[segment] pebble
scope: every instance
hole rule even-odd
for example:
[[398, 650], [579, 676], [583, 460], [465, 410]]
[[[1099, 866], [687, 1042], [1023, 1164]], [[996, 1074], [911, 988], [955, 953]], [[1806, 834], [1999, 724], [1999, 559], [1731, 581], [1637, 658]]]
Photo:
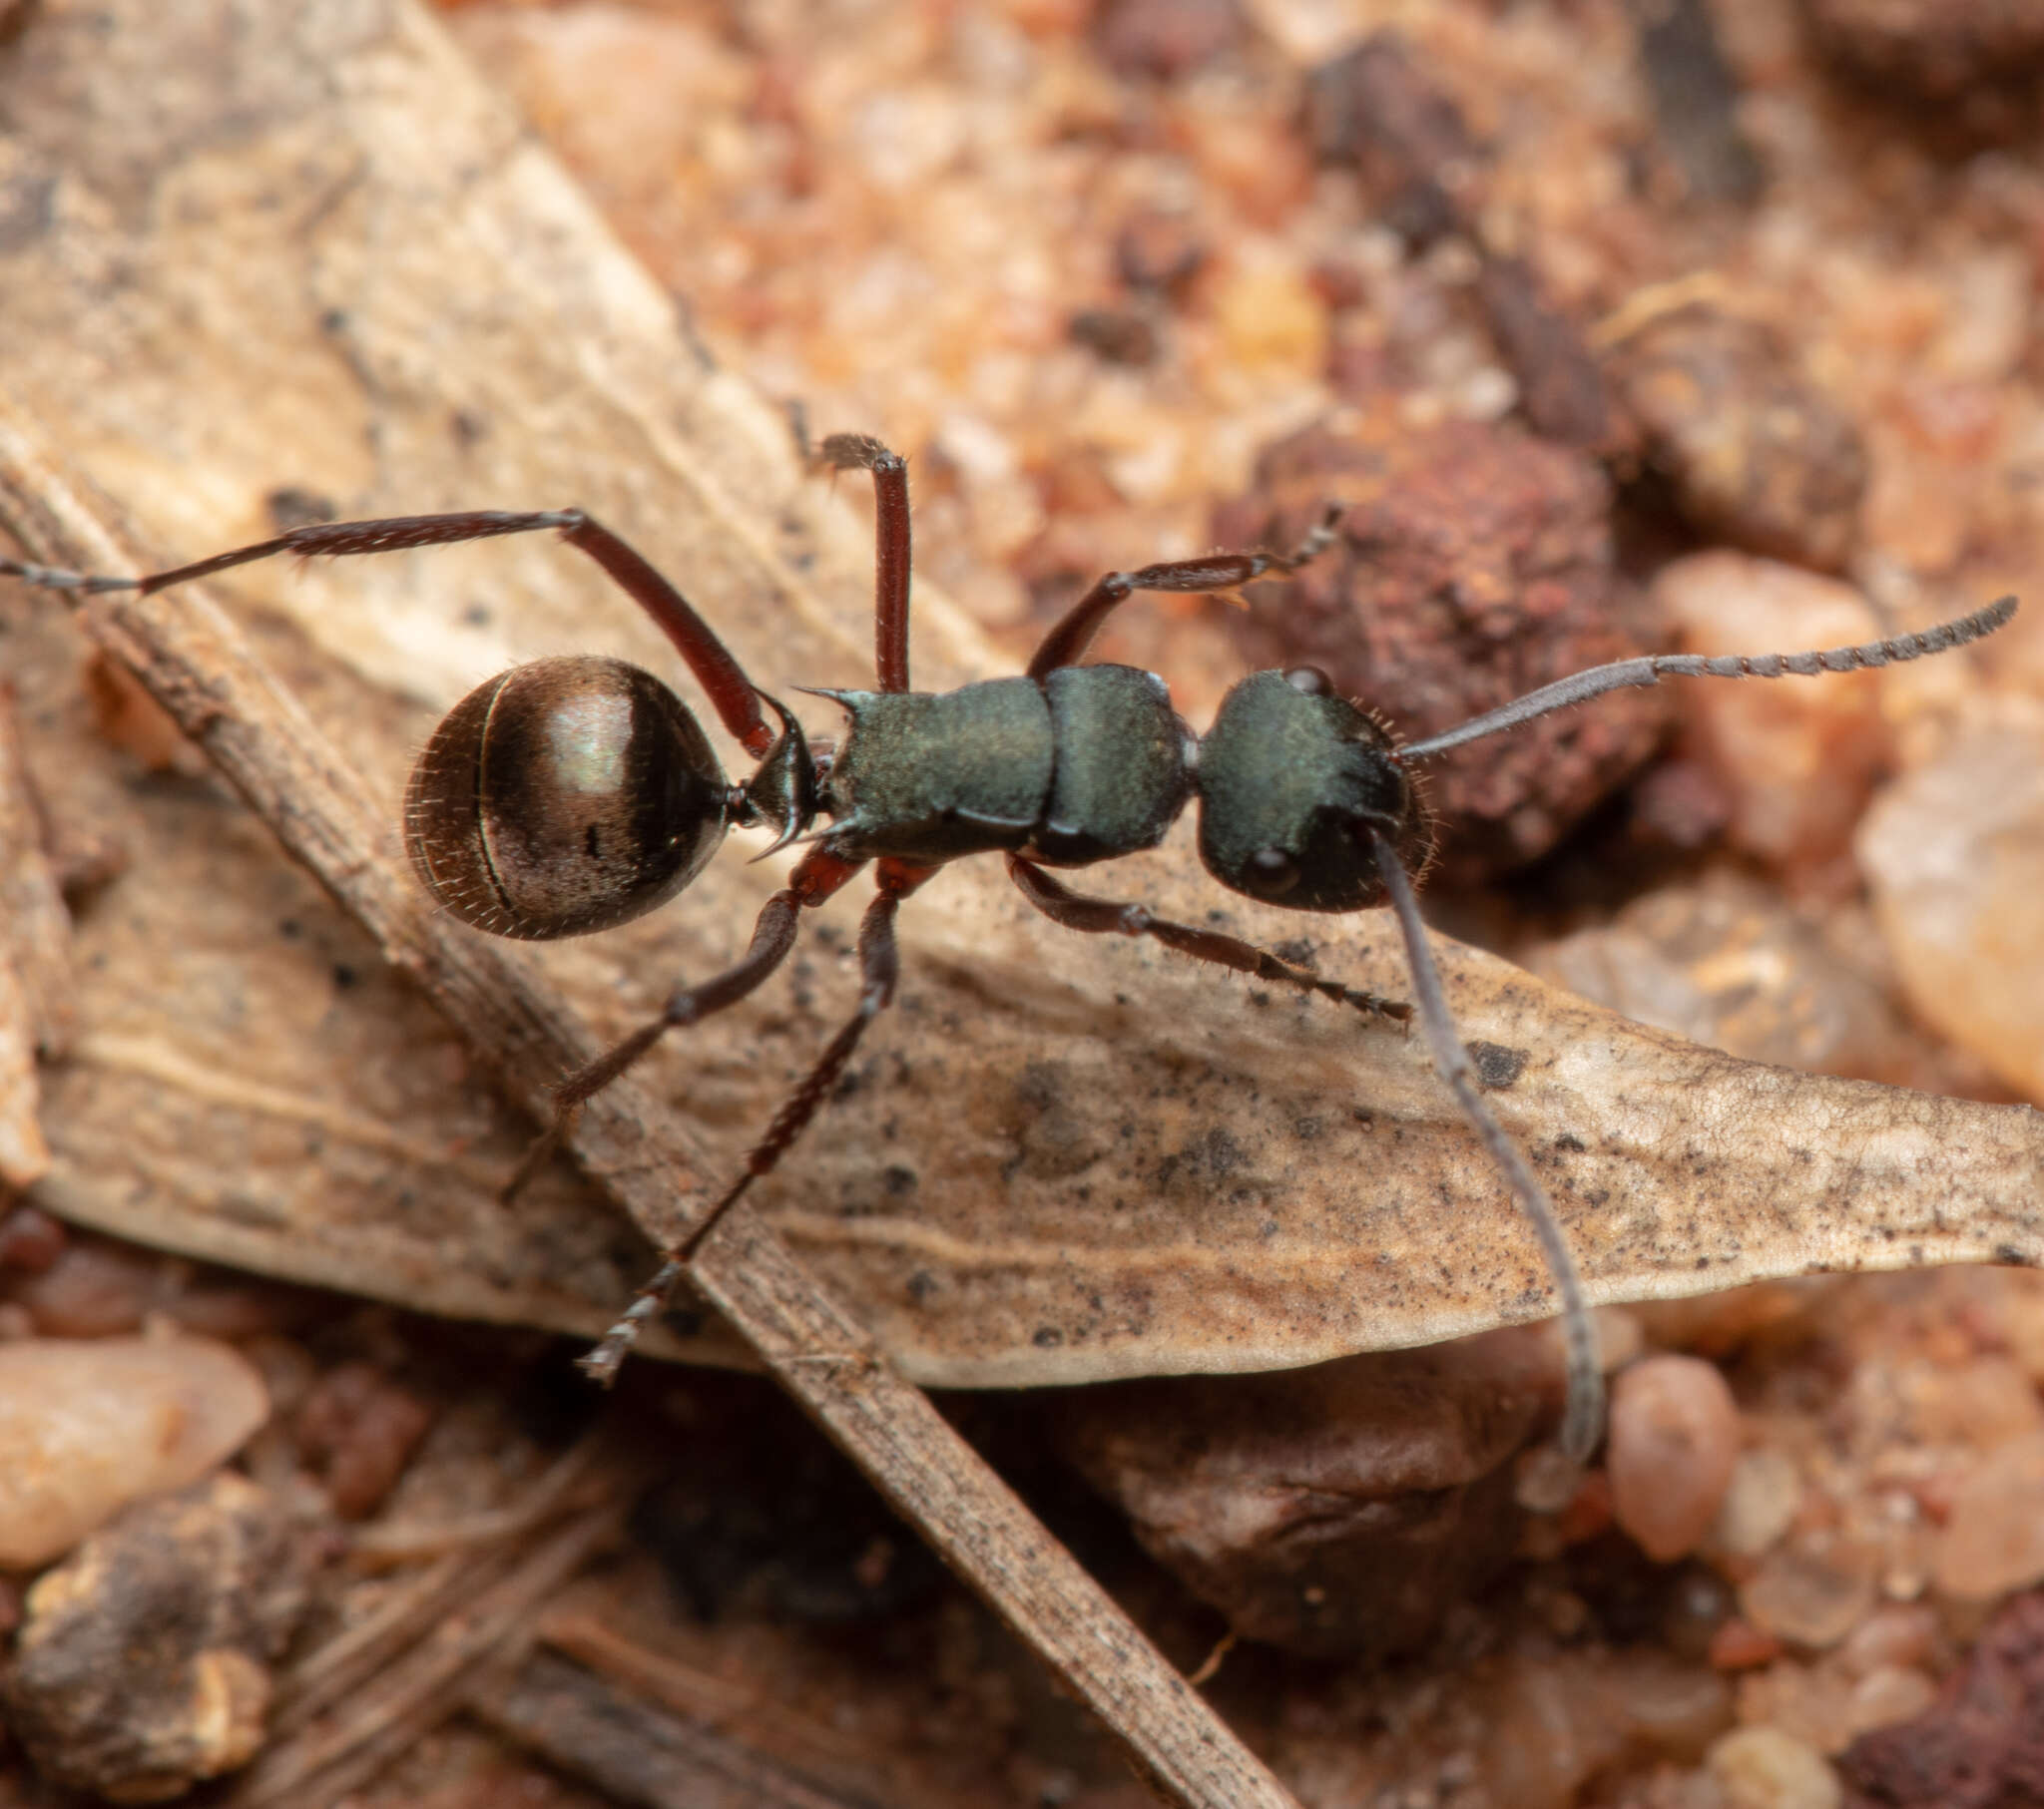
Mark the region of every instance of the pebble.
[[1837, 1809], [1843, 1798], [1839, 1779], [1822, 1755], [1807, 1744], [1770, 1726], [1748, 1726], [1726, 1734], [1713, 1744], [1707, 1757], [1707, 1768], [1719, 1785], [1727, 1809]]
[[1855, 1627], [1838, 1648], [1838, 1661], [1852, 1675], [1865, 1678], [1878, 1670], [1921, 1665], [1932, 1656], [1938, 1632], [1938, 1617], [1929, 1606], [1896, 1604], [1880, 1608]]
[[[1894, 1082], [1911, 1080], [1917, 1033], [1899, 1019], [1884, 985], [1843, 955], [1816, 927], [1773, 890], [1744, 875], [1716, 870], [1695, 881], [1664, 886], [1633, 900], [1614, 917], [1525, 952], [1521, 960], [1541, 975], [1634, 1019], [1749, 1060]], [[1627, 1314], [1639, 1326], [1643, 1315], [1634, 1309]], [[1606, 1337], [1607, 1368], [1615, 1368]]]
[[1937, 759], [1896, 780], [1869, 809], [1856, 837], [1856, 855], [1870, 887], [1875, 915], [1907, 1001], [1927, 1024], [1983, 1061], [2001, 1081], [2034, 1100], [2044, 1100], [2044, 962], [2033, 958], [2044, 946], [2044, 726], [2013, 719], [1978, 723]]
[[1102, 1494], [1125, 1510], [1144, 1548], [1248, 1637], [1323, 1658], [1410, 1648], [1431, 1639], [1444, 1613], [1504, 1567], [1516, 1534], [1513, 1461], [1555, 1394], [1559, 1352], [1542, 1325], [1495, 1332], [1416, 1350], [1360, 1354], [1301, 1369], [1263, 1374], [1151, 1378], [1063, 1393], [1047, 1403], [1042, 1423], [1049, 1437]]
[[333, 1509], [342, 1520], [359, 1521], [374, 1513], [392, 1490], [434, 1418], [431, 1409], [368, 1363], [342, 1364], [319, 1379], [297, 1413], [295, 1431], [299, 1449], [313, 1466], [322, 1470]]
[[[1251, 492], [1215, 511], [1210, 532], [1218, 545], [1292, 545], [1336, 497], [1346, 505], [1333, 547], [1284, 587], [1283, 602], [1230, 613], [1229, 636], [1251, 668], [1316, 665], [1363, 707], [1382, 709], [1407, 736], [1431, 735], [1567, 674], [1641, 653], [1636, 600], [1613, 558], [1610, 481], [1596, 459], [1510, 427], [1449, 420], [1416, 427], [1402, 407], [1384, 398], [1263, 448]], [[1494, 873], [1535, 860], [1651, 758], [1672, 709], [1672, 692], [1657, 687], [1619, 692], [1452, 751], [1429, 766], [1430, 798], [1444, 825], [1442, 878]]]
[[1480, 1764], [1488, 1801], [1515, 1809], [1566, 1809], [1582, 1800], [1586, 1783], [1624, 1757], [1694, 1763], [1732, 1719], [1731, 1689], [1724, 1677], [1644, 1649], [1625, 1652], [1572, 1650], [1510, 1653], [1493, 1670], [1483, 1701], [1484, 1737]]
[[2044, 1407], [2029, 1376], [2018, 1362], [2003, 1356], [1978, 1356], [1957, 1364], [1905, 1365], [1896, 1377], [1908, 1433], [1922, 1444], [1997, 1449], [2026, 1438], [2044, 1434]]
[[65, 1249], [67, 1233], [62, 1223], [34, 1206], [22, 1204], [0, 1214], [0, 1269], [12, 1268], [39, 1274], [53, 1265]]
[[1944, 1593], [1970, 1600], [1984, 1600], [2044, 1580], [2044, 1434], [2024, 1438], [1993, 1453], [1958, 1489], [1948, 1520], [1937, 1540], [1932, 1560], [1935, 1583]]
[[183, 1487], [212, 1470], [241, 1446], [268, 1415], [267, 1396], [259, 1376], [233, 1348], [206, 1338], [172, 1336], [81, 1341], [32, 1339], [0, 1344], [0, 1569], [34, 1569], [57, 1559], [131, 1501]]
[[1794, 1644], [1817, 1649], [1836, 1644], [1864, 1618], [1873, 1606], [1874, 1589], [1871, 1578], [1796, 1547], [1779, 1547], [1768, 1554], [1740, 1589], [1742, 1610], [1757, 1626]]
[[1788, 1453], [1774, 1448], [1759, 1448], [1740, 1455], [1720, 1510], [1715, 1535], [1717, 1544], [1730, 1556], [1758, 1557], [1777, 1543], [1793, 1523], [1801, 1502], [1801, 1483], [1794, 1461]]
[[1869, 1671], [1854, 1684], [1849, 1701], [1850, 1723], [1855, 1736], [1873, 1729], [1909, 1721], [1926, 1711], [1937, 1697], [1937, 1686], [1925, 1671], [1912, 1667], [1885, 1665]]
[[1645, 458], [1668, 479], [1677, 508], [1706, 538], [1825, 569], [1838, 569], [1852, 548], [1868, 469], [1867, 452], [1852, 417], [1801, 374], [1792, 346], [1766, 324], [1693, 305], [1653, 319], [1616, 347], [1606, 367], [1643, 434]]
[[94, 1339], [138, 1330], [148, 1313], [163, 1303], [169, 1293], [166, 1258], [133, 1245], [91, 1238], [73, 1238], [46, 1263], [15, 1279], [8, 1289], [9, 1299], [27, 1309], [39, 1332], [49, 1338]]
[[1607, 1467], [1612, 1485], [1615, 1521], [1651, 1559], [1667, 1564], [1696, 1550], [1717, 1519], [1739, 1455], [1740, 1419], [1729, 1388], [1716, 1366], [1694, 1357], [1662, 1353], [1642, 1360], [1619, 1374], [1612, 1395]]
[[[1680, 707], [1708, 749], [1711, 765], [1732, 795], [1727, 840], [1740, 850], [1777, 866], [1815, 866], [1840, 854], [1888, 756], [1888, 737], [1880, 714], [1880, 677], [1866, 673], [1830, 675], [1821, 682], [1696, 682], [1680, 692]], [[1676, 560], [1656, 579], [1654, 595], [1680, 633], [1683, 652], [1705, 655], [1788, 653], [1866, 643], [1885, 633], [1860, 593], [1843, 583], [1769, 560], [1718, 550]]]
[[1828, 1655], [1806, 1664], [1787, 1655], [1773, 1664], [1744, 1673], [1738, 1680], [1738, 1719], [1742, 1724], [1770, 1726], [1832, 1758], [1846, 1750], [1855, 1734], [1851, 1702], [1856, 1685]]
[[8, 1720], [46, 1782], [122, 1803], [163, 1801], [249, 1761], [260, 1744], [272, 1688], [271, 1668], [304, 1610], [312, 1549], [283, 1503], [239, 1476], [223, 1472], [175, 1496], [135, 1505], [40, 1579], [28, 1593], [13, 1662], [0, 1684]]
[[1713, 1668], [1722, 1671], [1746, 1670], [1769, 1664], [1782, 1655], [1784, 1647], [1780, 1638], [1755, 1626], [1741, 1617], [1734, 1616], [1721, 1624], [1712, 1636], [1707, 1654]]

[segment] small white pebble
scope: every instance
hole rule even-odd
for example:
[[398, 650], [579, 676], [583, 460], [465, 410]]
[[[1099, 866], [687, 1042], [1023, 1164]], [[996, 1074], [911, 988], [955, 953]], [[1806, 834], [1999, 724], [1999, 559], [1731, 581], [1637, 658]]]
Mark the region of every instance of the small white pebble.
[[1917, 1666], [1931, 1657], [1939, 1627], [1935, 1611], [1923, 1605], [1890, 1605], [1877, 1609], [1855, 1627], [1838, 1648], [1838, 1657], [1843, 1668], [1856, 1677], [1863, 1677], [1880, 1668]]
[[1870, 1614], [1876, 1597], [1873, 1581], [1846, 1553], [1840, 1562], [1838, 1555], [1791, 1544], [1774, 1549], [1739, 1586], [1742, 1611], [1755, 1625], [1793, 1644], [1822, 1649], [1838, 1643]]
[[32, 1569], [60, 1557], [129, 1502], [191, 1484], [232, 1455], [268, 1415], [268, 1395], [259, 1373], [231, 1346], [201, 1336], [83, 1340], [33, 1339], [0, 1344], [0, 1569]]
[[1851, 1729], [1855, 1736], [1874, 1729], [1914, 1719], [1926, 1711], [1936, 1699], [1938, 1688], [1926, 1672], [1912, 1667], [1883, 1665], [1869, 1671], [1854, 1684], [1848, 1706]]
[[1716, 1541], [1730, 1555], [1756, 1558], [1778, 1542], [1793, 1522], [1801, 1502], [1801, 1483], [1792, 1459], [1782, 1451], [1764, 1448], [1745, 1452], [1738, 1460], [1717, 1522]]
[[1721, 1788], [1727, 1809], [1838, 1809], [1842, 1801], [1842, 1785], [1829, 1763], [1813, 1747], [1777, 1728], [1763, 1725], [1739, 1728], [1722, 1736], [1709, 1748], [1706, 1766]]
[[1650, 1558], [1666, 1564], [1693, 1552], [1713, 1526], [1734, 1472], [1740, 1441], [1740, 1415], [1722, 1375], [1714, 1365], [1694, 1357], [1664, 1354], [1646, 1358], [1620, 1373], [1612, 1394], [1607, 1464], [1616, 1522]]
[[2018, 1440], [1994, 1452], [1961, 1486], [1933, 1553], [1936, 1583], [1948, 1594], [1967, 1600], [1985, 1600], [2044, 1580], [2044, 1433]]

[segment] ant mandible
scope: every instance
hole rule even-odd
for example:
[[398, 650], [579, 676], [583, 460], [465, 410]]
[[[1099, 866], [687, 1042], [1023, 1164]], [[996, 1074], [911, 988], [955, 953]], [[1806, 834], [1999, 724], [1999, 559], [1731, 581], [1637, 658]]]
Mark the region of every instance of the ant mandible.
[[1335, 507], [1291, 554], [1222, 552], [1103, 576], [1047, 635], [1023, 674], [933, 694], [909, 686], [910, 526], [905, 462], [874, 439], [848, 433], [823, 440], [812, 466], [869, 471], [877, 491], [876, 691], [818, 689], [850, 718], [835, 753], [812, 752], [791, 712], [757, 686], [690, 603], [633, 548], [582, 511], [476, 512], [312, 525], [143, 579], [99, 577], [0, 559], [0, 572], [58, 592], [155, 591], [278, 554], [357, 556], [550, 529], [597, 562], [670, 638], [756, 770], [731, 784], [697, 719], [661, 679], [616, 659], [566, 656], [521, 666], [475, 688], [442, 720], [410, 774], [403, 814], [407, 851], [423, 887], [458, 919], [495, 936], [544, 940], [605, 930], [642, 915], [686, 888], [734, 826], [773, 828], [772, 850], [800, 840], [809, 846], [758, 915], [747, 954], [725, 973], [673, 993], [659, 1016], [559, 1085], [554, 1123], [511, 1182], [512, 1191], [557, 1142], [580, 1105], [631, 1067], [667, 1032], [736, 1005], [784, 962], [799, 920], [871, 863], [878, 889], [860, 924], [858, 1009], [783, 1103], [739, 1174], [583, 1363], [606, 1382], [719, 1217], [774, 1165], [810, 1121], [896, 986], [898, 905], [953, 859], [997, 851], [1027, 902], [1069, 930], [1150, 937], [1188, 956], [1401, 1022], [1414, 1008], [1325, 978], [1240, 938], [1160, 918], [1141, 905], [1076, 893], [1052, 874], [1153, 848], [1196, 797], [1202, 863], [1228, 889], [1282, 908], [1337, 914], [1389, 903], [1402, 933], [1420, 1023], [1435, 1067], [1535, 1229], [1563, 1311], [1568, 1389], [1560, 1449], [1583, 1463], [1602, 1436], [1602, 1378], [1581, 1280], [1556, 1213], [1527, 1160], [1486, 1105], [1447, 1006], [1415, 901], [1413, 877], [1431, 858], [1435, 827], [1413, 769], [1420, 760], [1611, 690], [1675, 676], [1779, 678], [1873, 668], [1958, 648], [2003, 626], [2017, 608], [2013, 597], [1920, 633], [1827, 652], [1750, 657], [1648, 656], [1584, 670], [1442, 733], [1407, 745], [1311, 667], [1254, 674], [1233, 686], [1204, 737], [1178, 717], [1163, 679], [1133, 667], [1079, 664], [1106, 618], [1135, 592], [1211, 593], [1299, 569], [1335, 538]]

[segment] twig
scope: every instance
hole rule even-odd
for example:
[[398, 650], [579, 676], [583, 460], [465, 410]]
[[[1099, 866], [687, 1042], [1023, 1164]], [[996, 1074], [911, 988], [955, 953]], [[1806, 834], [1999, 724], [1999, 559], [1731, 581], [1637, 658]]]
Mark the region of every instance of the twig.
[[365, 1782], [449, 1715], [460, 1703], [470, 1672], [510, 1639], [521, 1634], [535, 1607], [622, 1532], [630, 1504], [616, 1500], [588, 1509], [530, 1548], [502, 1580], [462, 1599], [398, 1660], [340, 1703], [329, 1718], [309, 1723], [296, 1738], [272, 1746], [247, 1768], [221, 1809], [323, 1809]]
[[874, 1758], [872, 1734], [858, 1727], [840, 1728], [784, 1705], [765, 1678], [748, 1682], [722, 1676], [636, 1642], [585, 1605], [552, 1604], [535, 1628], [538, 1641], [618, 1687], [692, 1722], [720, 1732], [736, 1721], [746, 1724], [754, 1744], [766, 1743], [799, 1766], [807, 1753], [812, 1764], [827, 1766], [852, 1761], [870, 1764]]
[[[1124, 1740], [1141, 1771], [1176, 1801], [1221, 1809], [1278, 1809], [1293, 1800], [918, 1391], [883, 1361], [817, 1362], [818, 1355], [870, 1351], [870, 1339], [748, 1205], [733, 1209], [700, 1249], [691, 1275], [791, 1393], [941, 1555]], [[199, 588], [163, 596], [99, 595], [78, 609], [81, 628], [143, 682], [272, 830], [500, 1074], [508, 1093], [544, 1120], [552, 1082], [602, 1052], [528, 958], [463, 930], [432, 910], [402, 875], [361, 783]], [[680, 1241], [703, 1191], [674, 1117], [627, 1080], [589, 1102], [570, 1139], [577, 1157], [657, 1245]], [[58, 470], [19, 411], [0, 402], [0, 508], [33, 559], [102, 572], [139, 569], [131, 552]]]
[[568, 1449], [517, 1501], [505, 1507], [433, 1523], [385, 1520], [360, 1527], [350, 1540], [349, 1555], [357, 1568], [374, 1568], [467, 1552], [525, 1536], [569, 1509], [587, 1504], [578, 1499], [595, 1476], [599, 1488], [614, 1487], [613, 1480], [598, 1473], [597, 1460], [604, 1447], [600, 1438], [592, 1437]]
[[0, 947], [11, 953], [27, 998], [37, 1048], [46, 1059], [62, 1059], [76, 1034], [78, 1011], [71, 953], [71, 924], [48, 850], [48, 824], [27, 765], [13, 686], [0, 682]]
[[36, 1054], [61, 1054], [75, 1028], [66, 916], [44, 850], [44, 832], [23, 758], [12, 687], [0, 682], [0, 1185], [23, 1190], [48, 1171], [51, 1156], [40, 1128]]
[[857, 1809], [849, 1799], [814, 1788], [769, 1759], [717, 1733], [618, 1694], [599, 1677], [559, 1657], [541, 1653], [527, 1660], [513, 1675], [489, 1675], [468, 1692], [469, 1712], [564, 1770], [593, 1782], [608, 1796], [643, 1809]]

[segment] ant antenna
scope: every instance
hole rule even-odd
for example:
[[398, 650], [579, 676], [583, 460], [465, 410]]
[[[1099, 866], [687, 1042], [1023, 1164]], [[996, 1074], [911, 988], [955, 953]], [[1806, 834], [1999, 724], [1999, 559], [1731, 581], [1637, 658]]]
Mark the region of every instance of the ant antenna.
[[1453, 1025], [1411, 884], [1392, 842], [1372, 823], [1369, 834], [1377, 868], [1404, 941], [1419, 1018], [1436, 1070], [1479, 1135], [1534, 1228], [1560, 1302], [1566, 1348], [1566, 1403], [1558, 1447], [1578, 1467], [1586, 1465], [1601, 1437], [1604, 1418], [1604, 1388], [1599, 1351], [1579, 1271], [1555, 1210], [1519, 1147], [1481, 1099], [1473, 1064]]
[[[1392, 843], [1373, 823], [1368, 830], [1378, 872], [1405, 943], [1418, 1012], [1436, 1069], [1476, 1131], [1536, 1231], [1560, 1300], [1567, 1350], [1567, 1400], [1559, 1442], [1563, 1455], [1578, 1465], [1587, 1462], [1602, 1433], [1604, 1390], [1597, 1345], [1578, 1268], [1553, 1207], [1518, 1146], [1481, 1100], [1473, 1064], [1453, 1025], [1409, 880]], [[1612, 663], [1569, 676], [1437, 735], [1405, 745], [1393, 756], [1401, 763], [1427, 758], [1619, 688], [1657, 684], [1664, 677], [1775, 678], [1877, 669], [1958, 648], [2002, 628], [2015, 614], [2018, 600], [2010, 595], [1965, 617], [1893, 639], [1820, 652], [1758, 656], [1654, 656]]]
[[1437, 735], [1403, 746], [1397, 756], [1403, 761], [1423, 759], [1618, 688], [1652, 685], [1669, 676], [1771, 678], [1876, 669], [1959, 648], [2001, 628], [2016, 614], [2017, 598], [2009, 596], [1962, 618], [1898, 638], [1821, 652], [1745, 657], [1658, 656], [1637, 658], [1592, 668], [1551, 683]]

